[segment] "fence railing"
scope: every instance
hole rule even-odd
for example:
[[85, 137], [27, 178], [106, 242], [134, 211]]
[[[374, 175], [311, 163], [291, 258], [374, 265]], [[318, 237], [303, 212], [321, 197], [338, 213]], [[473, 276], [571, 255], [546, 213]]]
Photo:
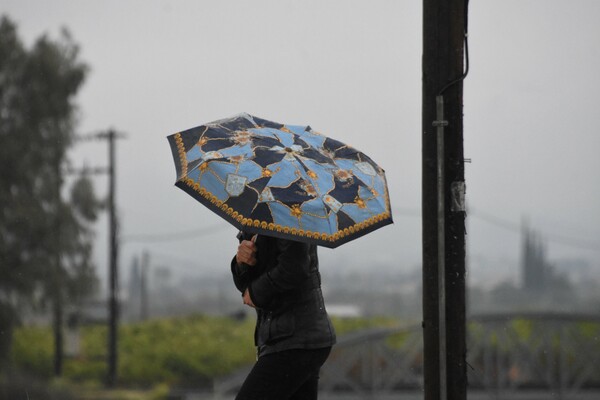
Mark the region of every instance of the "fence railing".
[[[600, 316], [563, 314], [521, 314], [474, 315], [468, 319], [467, 355], [469, 391], [476, 397], [495, 399], [512, 399], [527, 398], [533, 395], [551, 399], [574, 399], [595, 398], [600, 395]], [[402, 392], [406, 398], [422, 398], [423, 384], [423, 350], [422, 331], [420, 325], [397, 329], [373, 329], [344, 336], [338, 342], [322, 370], [320, 382], [321, 399], [383, 399], [396, 397]], [[216, 396], [236, 392], [249, 370], [245, 369], [215, 383]]]

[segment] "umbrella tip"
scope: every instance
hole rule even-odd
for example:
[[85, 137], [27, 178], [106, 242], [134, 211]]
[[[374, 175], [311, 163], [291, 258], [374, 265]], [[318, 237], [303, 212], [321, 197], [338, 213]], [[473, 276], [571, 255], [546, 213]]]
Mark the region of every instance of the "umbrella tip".
[[259, 125], [254, 121], [254, 117], [246, 112], [243, 112], [239, 114], [239, 117], [244, 118], [254, 125], [257, 126]]

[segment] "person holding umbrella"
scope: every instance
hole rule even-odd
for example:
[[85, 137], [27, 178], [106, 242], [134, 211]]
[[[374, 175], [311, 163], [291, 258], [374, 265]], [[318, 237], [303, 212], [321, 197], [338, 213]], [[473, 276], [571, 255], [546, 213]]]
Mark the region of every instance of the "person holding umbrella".
[[333, 327], [325, 309], [321, 286], [316, 246], [335, 248], [393, 222], [385, 171], [364, 153], [349, 145], [324, 135], [307, 126], [282, 124], [243, 113], [236, 116], [208, 123], [168, 136], [177, 174], [176, 186], [180, 188], [240, 230], [238, 251], [230, 264], [233, 278], [245, 304], [256, 309], [257, 317], [255, 340], [258, 351], [257, 361], [244, 383], [236, 399], [279, 400], [316, 399], [319, 371], [336, 340]]
[[335, 332], [325, 308], [321, 287], [316, 245], [261, 235], [256, 235], [240, 232], [238, 250], [230, 265], [235, 285], [242, 294], [244, 304], [256, 309], [257, 319], [254, 339], [258, 354], [257, 361], [239, 391], [236, 400], [282, 400], [286, 399], [303, 400], [317, 399], [319, 372], [336, 340]]

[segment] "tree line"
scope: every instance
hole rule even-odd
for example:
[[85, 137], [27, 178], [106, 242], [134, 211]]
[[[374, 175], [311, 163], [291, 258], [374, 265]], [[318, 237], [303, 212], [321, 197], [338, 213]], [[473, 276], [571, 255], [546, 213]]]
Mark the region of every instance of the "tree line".
[[[103, 206], [95, 195], [89, 174], [83, 173], [67, 185], [64, 172], [70, 167], [68, 152], [75, 142], [78, 108], [75, 99], [90, 69], [79, 57], [79, 48], [67, 31], [63, 30], [59, 38], [54, 40], [45, 35], [40, 36], [29, 48], [24, 45], [18, 34], [17, 26], [8, 16], [0, 16], [0, 368], [6, 367], [14, 329], [19, 324], [24, 309], [53, 311], [55, 340], [60, 341], [65, 307], [74, 307], [97, 288], [95, 269], [91, 259], [93, 234], [92, 226]], [[57, 343], [57, 350], [61, 350], [62, 343]]]

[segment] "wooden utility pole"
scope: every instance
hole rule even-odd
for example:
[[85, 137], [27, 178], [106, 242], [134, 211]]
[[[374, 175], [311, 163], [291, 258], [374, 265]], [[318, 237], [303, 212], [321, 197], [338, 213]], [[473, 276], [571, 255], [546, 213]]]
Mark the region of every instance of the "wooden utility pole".
[[465, 292], [465, 246], [464, 171], [462, 105], [465, 44], [467, 21], [467, 0], [423, 0], [422, 116], [422, 192], [423, 256], [423, 298], [424, 376], [425, 400], [457, 400], [466, 399], [466, 343]]
[[63, 155], [59, 148], [58, 141], [55, 150], [55, 198], [54, 243], [54, 251], [53, 270], [51, 282], [53, 317], [54, 349], [54, 375], [58, 377], [62, 376], [63, 368], [64, 347], [63, 328], [63, 296], [61, 283], [62, 270], [61, 257], [62, 253], [61, 230], [61, 211], [62, 207], [61, 190], [63, 181], [61, 168], [62, 168]]
[[108, 168], [109, 180], [108, 209], [109, 208], [109, 275], [109, 324], [108, 347], [108, 371], [107, 384], [111, 387], [115, 387], [117, 380], [117, 366], [118, 360], [117, 346], [118, 308], [118, 269], [117, 265], [118, 253], [118, 229], [115, 202], [115, 139], [117, 135], [114, 130], [109, 130], [106, 136], [109, 146], [109, 164]]
[[114, 387], [117, 382], [117, 365], [118, 361], [117, 356], [117, 337], [119, 313], [118, 294], [118, 230], [119, 226], [115, 201], [115, 189], [116, 185], [115, 176], [116, 167], [115, 163], [116, 155], [116, 145], [115, 140], [126, 136], [111, 129], [107, 130], [109, 131], [78, 137], [78, 140], [86, 141], [89, 140], [108, 140], [108, 152], [109, 164], [107, 168], [97, 168], [90, 171], [95, 174], [102, 174], [107, 173], [109, 180], [108, 197], [107, 201], [108, 205], [109, 221], [109, 268], [108, 331], [108, 356], [107, 358], [108, 370], [106, 382], [109, 387]]

